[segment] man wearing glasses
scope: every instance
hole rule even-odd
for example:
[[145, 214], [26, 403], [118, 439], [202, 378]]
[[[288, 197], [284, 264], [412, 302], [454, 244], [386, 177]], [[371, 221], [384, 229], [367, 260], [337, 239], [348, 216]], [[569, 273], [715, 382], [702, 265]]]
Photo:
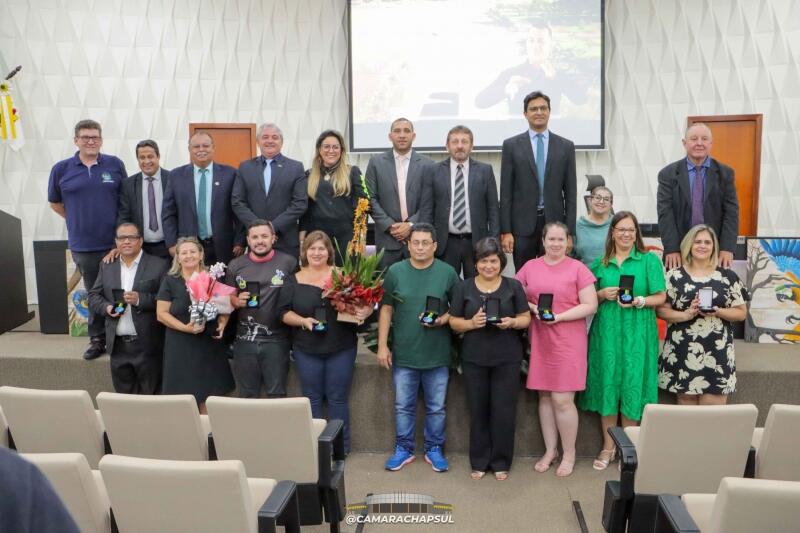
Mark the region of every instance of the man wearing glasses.
[[515, 267], [518, 271], [528, 260], [542, 255], [542, 230], [545, 224], [551, 222], [561, 222], [567, 225], [571, 237], [575, 234], [577, 196], [575, 150], [573, 142], [552, 132], [548, 128], [550, 113], [550, 98], [538, 90], [525, 96], [523, 111], [529, 126], [529, 130], [503, 141], [502, 154], [500, 192], [500, 227], [502, 248], [507, 253], [513, 253]]
[[[114, 247], [114, 235], [120, 186], [127, 173], [123, 162], [115, 156], [99, 153], [102, 146], [102, 129], [98, 122], [91, 120], [82, 120], [75, 125], [74, 142], [79, 149], [73, 156], [55, 164], [50, 173], [48, 189], [48, 200], [52, 209], [66, 220], [68, 243], [76, 268], [80, 271], [87, 291], [93, 287], [97, 278], [102, 258]], [[88, 322], [90, 343], [83, 356], [86, 360], [96, 359], [106, 351], [104, 316], [89, 312]]]
[[[384, 463], [387, 470], [396, 471], [414, 461], [417, 396], [421, 387], [426, 409], [424, 427], [425, 459], [437, 473], [448, 470], [448, 462], [443, 453], [445, 437], [445, 403], [451, 358], [451, 336], [448, 310], [453, 288], [459, 279], [454, 269], [446, 263], [433, 257], [437, 248], [436, 229], [428, 223], [414, 224], [408, 240], [409, 259], [398, 262], [390, 266], [383, 285], [384, 291], [379, 317], [378, 362], [382, 367], [392, 370], [395, 389], [395, 411], [396, 433], [395, 453]], [[390, 326], [392, 331], [391, 347], [388, 340]]]
[[170, 263], [165, 259], [144, 253], [142, 249], [144, 241], [139, 229], [134, 223], [121, 223], [116, 230], [115, 242], [119, 255], [118, 260], [102, 264], [96, 281], [89, 293], [89, 303], [92, 310], [99, 315], [106, 315], [105, 332], [111, 357], [111, 367], [112, 381], [116, 392], [132, 394], [154, 394], [158, 392], [161, 379], [164, 330], [156, 319], [155, 302], [161, 281], [168, 269]]

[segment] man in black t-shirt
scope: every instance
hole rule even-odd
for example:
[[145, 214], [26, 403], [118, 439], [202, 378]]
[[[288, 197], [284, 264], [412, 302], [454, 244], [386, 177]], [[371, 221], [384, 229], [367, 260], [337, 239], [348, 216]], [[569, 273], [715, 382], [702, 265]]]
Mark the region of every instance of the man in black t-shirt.
[[273, 248], [276, 238], [274, 228], [269, 221], [257, 219], [248, 224], [247, 236], [248, 252], [229, 263], [226, 278], [226, 284], [239, 288], [239, 293], [231, 298], [234, 307], [239, 310], [236, 338], [233, 348], [234, 360], [234, 373], [241, 398], [256, 398], [260, 396], [261, 382], [265, 384], [267, 397], [285, 397], [289, 363], [289, 328], [281, 322], [278, 310], [278, 300], [281, 288], [284, 284], [289, 282], [297, 264], [296, 259]]

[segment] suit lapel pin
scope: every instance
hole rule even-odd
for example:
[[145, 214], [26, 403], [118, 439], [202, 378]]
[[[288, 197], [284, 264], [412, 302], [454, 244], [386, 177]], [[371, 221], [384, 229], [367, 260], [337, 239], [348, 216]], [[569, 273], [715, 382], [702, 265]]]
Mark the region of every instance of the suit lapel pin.
[[279, 167], [277, 168], [281, 168], [284, 166], [281, 164], [276, 165]]
[[215, 182], [214, 183], [215, 186], [219, 186], [221, 184], [218, 182], [219, 181]]

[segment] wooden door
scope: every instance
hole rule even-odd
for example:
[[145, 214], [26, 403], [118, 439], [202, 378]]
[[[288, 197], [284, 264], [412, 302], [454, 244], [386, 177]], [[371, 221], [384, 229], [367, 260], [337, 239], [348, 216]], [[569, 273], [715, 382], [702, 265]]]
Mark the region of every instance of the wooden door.
[[214, 161], [237, 168], [241, 162], [252, 158], [256, 155], [256, 125], [252, 123], [189, 123], [189, 136], [198, 131], [206, 131], [213, 137], [215, 150]]
[[762, 114], [746, 115], [696, 116], [688, 117], [687, 126], [697, 122], [702, 122], [708, 125], [712, 133], [712, 157], [734, 169], [736, 186], [739, 203], [739, 236], [756, 236], [758, 232], [758, 210], [761, 148]]

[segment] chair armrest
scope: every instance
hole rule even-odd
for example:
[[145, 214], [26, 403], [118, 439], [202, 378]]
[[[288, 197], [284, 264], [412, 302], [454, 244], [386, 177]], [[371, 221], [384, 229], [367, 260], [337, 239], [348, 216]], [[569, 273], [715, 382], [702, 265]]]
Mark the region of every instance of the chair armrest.
[[665, 494], [658, 497], [658, 506], [656, 512], [656, 521], [654, 533], [700, 533], [700, 529], [694, 521], [678, 495]]
[[215, 446], [215, 442], [213, 436], [213, 432], [209, 432], [207, 437], [208, 441], [208, 460], [218, 460], [217, 454]]
[[300, 533], [299, 507], [296, 492], [296, 484], [291, 481], [279, 481], [258, 511], [258, 533], [275, 533], [279, 519], [284, 526], [287, 533]]
[[6, 429], [7, 434], [8, 448], [12, 450], [17, 451], [17, 450], [10, 427]]
[[634, 480], [635, 474], [638, 464], [638, 458], [635, 446], [627, 435], [622, 427], [613, 426], [607, 429], [618, 450], [620, 455], [621, 466], [620, 481], [620, 499], [627, 500], [634, 496]]
[[318, 456], [319, 486], [329, 488], [334, 486], [333, 475], [335, 471], [343, 468], [341, 463], [344, 459], [343, 430], [343, 421], [334, 419], [329, 421], [325, 428], [318, 438]]
[[103, 431], [103, 437], [104, 453], [107, 454], [111, 454], [113, 453], [108, 435], [106, 431]]
[[756, 462], [757, 449], [752, 445], [749, 450], [744, 473], [742, 477], [749, 478], [755, 478]]

